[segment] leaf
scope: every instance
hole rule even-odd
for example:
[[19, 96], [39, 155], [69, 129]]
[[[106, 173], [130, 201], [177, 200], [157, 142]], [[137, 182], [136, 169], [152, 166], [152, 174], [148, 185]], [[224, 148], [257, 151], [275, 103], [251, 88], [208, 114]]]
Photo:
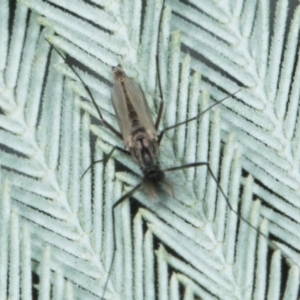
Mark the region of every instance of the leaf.
[[[141, 1], [80, 1], [64, 2], [33, 0], [22, 0], [16, 4], [3, 0], [0, 4], [0, 68], [1, 204], [0, 240], [0, 299], [32, 299], [37, 292], [41, 298], [99, 299], [103, 294], [105, 299], [297, 299], [299, 295], [299, 218], [299, 96], [300, 68], [298, 48], [300, 6], [288, 11], [290, 3], [286, 0], [278, 0], [274, 8], [269, 1], [175, 1], [165, 3], [161, 0]], [[115, 209], [116, 251], [112, 272], [109, 271], [114, 252], [112, 205], [127, 191], [140, 181], [141, 172], [131, 158], [117, 151], [106, 164], [98, 163], [80, 179], [93, 160], [100, 160], [108, 154], [114, 145], [123, 146], [122, 142], [100, 124], [98, 115], [85, 88], [71, 69], [47, 43], [46, 38], [71, 60], [91, 91], [106, 121], [117, 129], [117, 124], [110, 100], [113, 77], [111, 67], [120, 63], [127, 74], [142, 86], [154, 116], [157, 112], [159, 101], [155, 57], [159, 39], [159, 63], [165, 106], [162, 129], [195, 116], [217, 101], [238, 92], [210, 110], [201, 117], [166, 133], [160, 149], [162, 169], [198, 161], [207, 162], [233, 207], [245, 220], [240, 219], [228, 206], [208, 169], [204, 167], [192, 168], [167, 174], [175, 188], [175, 197], [153, 201], [142, 189]]]

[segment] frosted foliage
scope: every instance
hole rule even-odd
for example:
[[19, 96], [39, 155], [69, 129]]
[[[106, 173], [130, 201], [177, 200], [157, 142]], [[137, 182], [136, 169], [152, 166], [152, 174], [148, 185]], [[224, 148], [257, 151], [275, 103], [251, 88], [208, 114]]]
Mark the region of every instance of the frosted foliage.
[[166, 132], [160, 147], [160, 160], [162, 169], [198, 161], [207, 161], [234, 209], [250, 223], [244, 222], [231, 210], [206, 167], [193, 168], [167, 173], [176, 193], [174, 198], [163, 195], [156, 202], [142, 189], [115, 209], [116, 252], [113, 266], [104, 295], [105, 299], [299, 299], [300, 233], [300, 127], [299, 116], [300, 70], [299, 47], [300, 7], [297, 1], [287, 0], [195, 1], [131, 1], [83, 0], [63, 1], [21, 0], [17, 2], [0, 0], [0, 215], [0, 299], [64, 299], [101, 299], [114, 251], [112, 205], [127, 191], [140, 182], [141, 171], [131, 157], [117, 150], [105, 164], [99, 162], [81, 178], [91, 162], [105, 158], [115, 144], [123, 148], [123, 142], [100, 123], [99, 115], [82, 83], [70, 68], [52, 48], [46, 39], [68, 57], [91, 91], [106, 121], [118, 130], [110, 99], [113, 76], [111, 67], [121, 64], [127, 75], [140, 83], [155, 119], [160, 101], [157, 82], [156, 53], [158, 57], [165, 108], [160, 130], [197, 115], [216, 101], [236, 93], [198, 119]]

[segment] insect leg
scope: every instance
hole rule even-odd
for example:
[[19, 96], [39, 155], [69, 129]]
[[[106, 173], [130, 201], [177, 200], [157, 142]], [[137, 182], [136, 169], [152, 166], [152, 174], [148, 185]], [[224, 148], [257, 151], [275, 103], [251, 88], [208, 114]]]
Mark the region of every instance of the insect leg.
[[163, 94], [162, 89], [161, 82], [161, 78], [159, 68], [159, 59], [157, 54], [156, 56], [157, 73], [158, 75], [158, 82], [160, 97], [160, 104], [157, 117], [155, 124], [155, 128], [157, 131], [161, 120], [164, 104]]
[[106, 281], [105, 282], [103, 293], [101, 297], [101, 299], [104, 299], [105, 292], [107, 287], [109, 278], [111, 273], [115, 257], [116, 250], [117, 250], [115, 224], [115, 210], [118, 206], [120, 204], [127, 198], [129, 197], [142, 186], [143, 182], [141, 182], [138, 184], [128, 192], [123, 195], [112, 207], [111, 212], [112, 216], [113, 232], [113, 245], [114, 243], [113, 249], [113, 253], [109, 269]]
[[47, 41], [64, 61], [72, 70], [76, 75], [80, 81], [83, 85], [85, 89], [90, 97], [96, 109], [100, 119], [103, 125], [105, 126], [112, 132], [121, 139], [122, 139], [122, 136], [120, 132], [119, 132], [105, 120], [98, 106], [97, 105], [95, 100], [89, 88], [84, 82], [80, 75], [79, 74], [71, 64], [67, 62], [66, 58], [60, 53], [58, 49], [54, 46], [46, 39]]
[[180, 166], [168, 168], [162, 171], [167, 172], [179, 170], [193, 167], [206, 166], [210, 174], [216, 183], [217, 186], [221, 193], [225, 199], [227, 204], [231, 211], [235, 213], [237, 216], [239, 218], [252, 228], [257, 231], [260, 235], [264, 237], [268, 243], [272, 248], [279, 249], [285, 257], [289, 258], [295, 265], [299, 266], [297, 262], [290, 257], [285, 251], [278, 247], [275, 243], [271, 241], [267, 235], [260, 230], [254, 226], [246, 219], [242, 216], [235, 210], [234, 210], [221, 186], [217, 180], [208, 162], [194, 162], [196, 163], [191, 163]]
[[162, 171], [167, 172], [179, 170], [193, 167], [206, 166], [210, 174], [216, 183], [218, 188], [221, 192], [227, 203], [227, 204], [232, 211], [241, 219], [245, 222], [251, 227], [256, 230], [258, 230], [269, 242], [269, 239], [265, 234], [261, 232], [255, 227], [247, 220], [243, 217], [239, 215], [237, 211], [234, 210], [229, 201], [217, 179], [213, 173], [208, 162], [194, 162], [196, 163], [191, 163], [176, 167], [174, 167], [168, 168]]
[[95, 161], [93, 161], [91, 165], [85, 170], [81, 177], [81, 180], [84, 176], [92, 166], [98, 163], [103, 162], [105, 164], [111, 156], [113, 153], [115, 149], [116, 149], [128, 155], [131, 155], [129, 154], [131, 153], [126, 150], [118, 146], [114, 146], [107, 156], [103, 159]]
[[164, 134], [167, 130], [173, 129], [179, 126], [202, 117], [204, 114], [215, 106], [219, 104], [227, 99], [232, 96], [239, 92], [241, 90], [237, 90], [236, 92], [230, 95], [229, 95], [222, 99], [216, 102], [203, 111], [198, 115], [185, 121], [183, 121], [169, 127], [164, 128], [160, 133], [158, 137], [158, 144], [160, 144], [160, 140], [161, 141]]
[[[155, 123], [155, 127], [156, 131], [158, 130], [161, 119], [164, 106], [164, 101], [162, 89], [161, 78], [160, 70], [159, 65], [159, 55], [158, 57], [159, 49], [159, 37], [160, 35], [158, 34], [157, 44], [156, 59], [156, 65], [158, 78], [158, 84], [160, 100], [160, 104], [159, 106], [157, 118]], [[165, 1], [163, 1], [161, 14], [160, 15], [159, 25], [158, 30], [162, 29], [161, 28], [163, 13], [164, 8], [165, 4]]]

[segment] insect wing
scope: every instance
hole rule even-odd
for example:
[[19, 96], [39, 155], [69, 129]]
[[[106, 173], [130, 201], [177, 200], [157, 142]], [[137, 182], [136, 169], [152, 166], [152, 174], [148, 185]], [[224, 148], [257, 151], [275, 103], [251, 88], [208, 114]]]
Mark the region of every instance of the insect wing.
[[128, 137], [134, 128], [132, 128], [132, 121], [129, 116], [129, 111], [126, 99], [129, 101], [135, 111], [141, 126], [142, 126], [149, 132], [156, 136], [156, 133], [150, 109], [147, 103], [144, 93], [139, 85], [133, 80], [125, 76], [124, 82], [117, 80], [115, 81], [112, 92], [112, 101], [113, 105], [122, 135], [124, 142]]
[[126, 97], [124, 89], [122, 83], [118, 80], [117, 79], [114, 83], [112, 91], [112, 102], [121, 133], [124, 141], [127, 139], [131, 132], [131, 123], [129, 118], [129, 114], [126, 101]]
[[149, 130], [152, 134], [156, 135], [156, 131], [154, 125], [152, 115], [143, 91], [139, 85], [139, 84], [129, 78], [126, 78], [124, 84], [126, 90], [128, 94], [128, 96], [133, 107], [138, 116], [140, 122], [143, 127], [149, 132]]

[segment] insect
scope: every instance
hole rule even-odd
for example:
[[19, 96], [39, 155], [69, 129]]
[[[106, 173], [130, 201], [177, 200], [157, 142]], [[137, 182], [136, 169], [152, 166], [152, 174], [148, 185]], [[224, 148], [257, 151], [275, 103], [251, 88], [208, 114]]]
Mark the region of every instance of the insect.
[[[115, 81], [112, 90], [112, 101], [121, 132], [118, 131], [105, 120], [93, 97], [91, 92], [72, 65], [69, 65], [84, 86], [87, 92], [91, 98], [98, 112], [102, 124], [108, 128], [113, 133], [122, 138], [126, 146], [126, 150], [118, 146], [114, 146], [108, 154], [103, 160], [93, 162], [91, 166], [83, 173], [83, 177], [93, 164], [106, 162], [112, 155], [115, 150], [117, 150], [130, 155], [141, 168], [143, 175], [142, 181], [135, 186], [114, 203], [111, 210], [113, 223], [113, 236], [114, 248], [107, 278], [103, 290], [102, 299], [104, 299], [105, 293], [117, 250], [116, 245], [115, 216], [115, 210], [121, 203], [132, 195], [144, 185], [151, 196], [156, 197], [162, 188], [167, 189], [168, 193], [172, 195], [173, 191], [172, 186], [166, 178], [165, 173], [195, 167], [205, 166], [216, 183], [219, 190], [226, 201], [229, 207], [237, 216], [260, 234], [266, 238], [269, 244], [276, 248], [278, 248], [267, 236], [251, 224], [248, 220], [241, 216], [232, 207], [226, 195], [218, 182], [216, 177], [212, 171], [208, 162], [196, 162], [164, 169], [161, 168], [159, 160], [159, 146], [165, 132], [200, 118], [213, 107], [221, 103], [238, 92], [238, 91], [216, 102], [203, 111], [197, 116], [164, 129], [158, 134], [157, 131], [161, 121], [164, 103], [161, 87], [159, 82], [159, 91], [161, 99], [155, 124], [152, 118], [151, 112], [147, 103], [144, 93], [139, 85], [132, 79], [126, 76], [125, 72], [120, 65], [112, 68], [115, 77]], [[54, 48], [64, 60], [66, 60], [59, 51]], [[158, 82], [160, 79], [159, 70], [158, 72]], [[157, 71], [159, 69], [157, 62]]]
[[102, 124], [113, 133], [122, 139], [126, 147], [126, 150], [118, 146], [114, 146], [104, 160], [96, 161], [85, 171], [83, 175], [88, 171], [90, 167], [96, 163], [105, 162], [110, 158], [115, 150], [121, 151], [131, 156], [135, 162], [139, 165], [143, 174], [142, 181], [135, 186], [114, 203], [111, 210], [113, 223], [113, 235], [114, 249], [107, 277], [103, 291], [102, 298], [104, 298], [109, 278], [114, 262], [116, 250], [115, 210], [122, 202], [143, 186], [145, 186], [148, 192], [151, 197], [156, 197], [159, 193], [161, 189], [167, 190], [170, 195], [173, 195], [173, 191], [172, 186], [166, 178], [165, 173], [195, 167], [205, 166], [209, 173], [216, 183], [219, 190], [225, 199], [230, 209], [241, 219], [267, 239], [270, 244], [278, 248], [267, 236], [256, 228], [247, 220], [238, 214], [232, 207], [226, 195], [218, 182], [216, 177], [213, 173], [208, 162], [196, 162], [164, 169], [161, 168], [159, 158], [159, 146], [165, 132], [198, 119], [205, 114], [208, 110], [224, 101], [229, 97], [237, 93], [238, 91], [218, 101], [196, 116], [192, 118], [164, 129], [158, 134], [158, 129], [162, 118], [164, 103], [159, 70], [158, 59], [156, 60], [158, 77], [158, 84], [160, 99], [160, 103], [157, 115], [156, 121], [154, 122], [143, 91], [139, 85], [132, 79], [127, 76], [120, 65], [112, 68], [114, 74], [115, 80], [112, 90], [112, 102], [119, 126], [120, 132], [105, 120], [90, 91], [76, 70], [66, 60], [56, 48], [54, 48], [58, 53], [67, 63], [77, 76], [85, 88], [95, 106]]

